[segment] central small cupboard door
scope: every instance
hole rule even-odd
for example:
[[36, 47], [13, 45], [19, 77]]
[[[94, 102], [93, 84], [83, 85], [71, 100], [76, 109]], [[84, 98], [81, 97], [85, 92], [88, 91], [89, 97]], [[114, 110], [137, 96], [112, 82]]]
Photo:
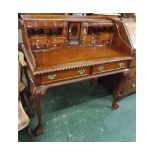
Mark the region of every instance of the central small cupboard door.
[[68, 25], [68, 39], [71, 40], [79, 40], [80, 39], [80, 35], [81, 23], [79, 22], [69, 22]]

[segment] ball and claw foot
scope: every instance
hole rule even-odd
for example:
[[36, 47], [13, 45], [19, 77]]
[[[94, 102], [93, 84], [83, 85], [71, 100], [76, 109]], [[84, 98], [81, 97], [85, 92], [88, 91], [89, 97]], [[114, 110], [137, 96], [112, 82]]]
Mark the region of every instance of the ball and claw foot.
[[34, 135], [37, 136], [41, 135], [42, 133], [43, 135], [43, 127], [41, 126], [37, 126], [34, 131]]
[[117, 109], [119, 106], [115, 101], [112, 105], [113, 110], [114, 109]]

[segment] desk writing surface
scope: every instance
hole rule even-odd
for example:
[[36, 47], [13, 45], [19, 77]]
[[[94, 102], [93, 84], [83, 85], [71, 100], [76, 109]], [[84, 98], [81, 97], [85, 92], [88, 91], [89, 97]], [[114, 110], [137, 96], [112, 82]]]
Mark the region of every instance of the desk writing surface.
[[68, 48], [60, 48], [49, 51], [41, 52], [34, 52], [33, 54], [37, 65], [37, 69], [40, 70], [48, 69], [48, 68], [56, 66], [60, 66], [64, 64], [72, 64], [77, 62], [81, 62], [92, 61], [92, 60], [96, 61], [99, 59], [106, 59], [119, 58], [128, 56], [128, 54], [113, 47], [81, 47], [77, 48], [72, 47]]

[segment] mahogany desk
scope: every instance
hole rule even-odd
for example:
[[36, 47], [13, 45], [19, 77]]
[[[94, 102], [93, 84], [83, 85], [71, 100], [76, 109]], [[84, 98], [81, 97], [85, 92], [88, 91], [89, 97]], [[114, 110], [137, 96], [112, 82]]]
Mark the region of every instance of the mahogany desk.
[[84, 80], [92, 79], [104, 76], [120, 73], [122, 74], [121, 80], [118, 86], [115, 91], [114, 95], [114, 99], [112, 103], [112, 108], [117, 109], [118, 105], [117, 103], [119, 95], [123, 88], [127, 79], [129, 71], [129, 67], [130, 63], [133, 58], [133, 51], [131, 47], [121, 36], [119, 32], [118, 25], [118, 21], [109, 18], [97, 16], [86, 17], [78, 16], [68, 16], [45, 14], [22, 14], [22, 25], [23, 39], [24, 43], [22, 46], [24, 55], [28, 65], [27, 70], [27, 76], [29, 80], [30, 91], [34, 100], [35, 109], [37, 113], [38, 119], [38, 124], [35, 131], [38, 136], [43, 133], [42, 119], [41, 115], [40, 102], [40, 97], [45, 94], [48, 88]]

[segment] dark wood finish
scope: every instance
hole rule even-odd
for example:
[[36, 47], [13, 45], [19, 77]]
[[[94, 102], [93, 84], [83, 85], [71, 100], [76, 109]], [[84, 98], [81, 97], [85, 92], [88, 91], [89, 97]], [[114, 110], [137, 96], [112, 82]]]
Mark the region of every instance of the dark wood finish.
[[22, 23], [23, 39], [24, 43], [22, 47], [28, 65], [27, 68], [27, 72], [29, 79], [30, 86], [30, 90], [34, 100], [35, 108], [37, 113], [38, 119], [38, 125], [35, 131], [36, 134], [39, 135], [43, 133], [43, 129], [42, 122], [40, 104], [40, 97], [45, 94], [47, 89], [51, 87], [62, 85], [79, 81], [83, 80], [94, 79], [101, 77], [110, 75], [120, 73], [121, 77], [118, 85], [115, 90], [114, 99], [112, 106], [114, 109], [118, 108], [118, 102], [119, 95], [123, 88], [129, 76], [129, 70], [128, 68], [133, 57], [133, 51], [131, 47], [122, 37], [119, 31], [117, 22], [112, 19], [100, 16], [66, 16], [62, 15], [40, 14], [22, 14]]
[[90, 75], [90, 68], [88, 67], [82, 67], [84, 68], [72, 69], [63, 71], [59, 72], [61, 71], [45, 74], [43, 75], [41, 81], [42, 79], [42, 84], [51, 83], [58, 81], [66, 80], [74, 78], [78, 78], [78, 77]]
[[127, 68], [128, 64], [127, 66], [127, 61], [123, 61], [121, 62], [117, 62], [108, 64], [104, 64], [103, 66], [103, 64], [94, 66], [93, 69], [92, 74], [95, 74], [103, 72], [111, 71], [124, 68]]
[[129, 74], [129, 70], [127, 71], [122, 73], [122, 77], [119, 83], [117, 88], [115, 89], [114, 94], [114, 100], [112, 106], [115, 110], [116, 109], [118, 108], [118, 104], [117, 104], [119, 97], [119, 96], [121, 92], [123, 87], [124, 87], [127, 80]]

